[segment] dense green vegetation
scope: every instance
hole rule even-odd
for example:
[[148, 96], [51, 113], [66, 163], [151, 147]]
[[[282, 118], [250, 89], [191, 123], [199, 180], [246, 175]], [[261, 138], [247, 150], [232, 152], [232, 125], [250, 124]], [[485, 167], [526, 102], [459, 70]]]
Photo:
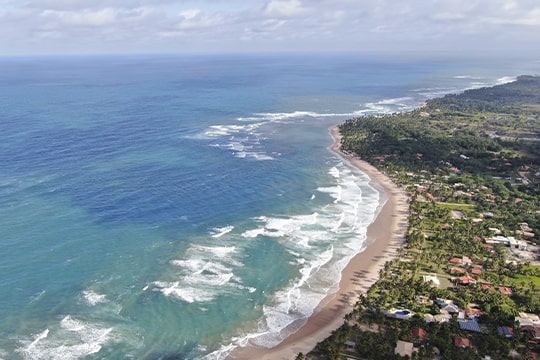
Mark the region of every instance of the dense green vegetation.
[[[531, 335], [519, 328], [514, 317], [522, 311], [540, 315], [540, 271], [534, 254], [500, 244], [486, 244], [496, 233], [532, 247], [539, 242], [540, 222], [540, 77], [522, 76], [515, 82], [490, 88], [477, 89], [428, 101], [423, 107], [407, 113], [364, 117], [348, 120], [339, 127], [342, 134], [342, 151], [360, 157], [376, 166], [407, 190], [410, 195], [410, 212], [407, 244], [399, 258], [386, 264], [380, 273], [380, 278], [358, 302], [353, 313], [347, 315], [344, 325], [307, 355], [300, 354], [298, 358], [319, 359], [402, 359], [394, 350], [398, 340], [414, 342], [417, 349], [411, 356], [417, 359], [477, 359], [485, 355], [497, 360], [510, 358], [510, 354], [522, 358], [540, 351], [539, 343], [531, 340]], [[443, 313], [436, 299], [446, 299], [463, 311], [474, 313], [481, 328], [480, 333], [461, 329], [455, 313], [445, 322], [426, 322], [425, 317]], [[415, 315], [406, 321], [384, 316], [384, 311], [392, 308], [405, 308], [413, 311]], [[496, 332], [500, 326], [507, 326], [515, 332], [512, 339], [503, 338]], [[413, 327], [425, 330], [426, 338], [420, 341], [411, 335]], [[465, 337], [471, 346], [464, 348], [455, 345], [456, 337]], [[423, 275], [436, 276], [440, 282], [438, 286], [424, 281]], [[471, 281], [457, 280], [466, 274]], [[456, 266], [456, 259], [468, 259]]]

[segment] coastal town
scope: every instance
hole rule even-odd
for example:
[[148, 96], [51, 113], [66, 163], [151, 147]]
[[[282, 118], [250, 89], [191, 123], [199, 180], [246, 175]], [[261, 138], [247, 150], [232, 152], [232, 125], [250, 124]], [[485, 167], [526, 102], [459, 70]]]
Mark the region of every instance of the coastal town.
[[378, 280], [364, 293], [360, 294], [353, 311], [345, 315], [344, 324], [307, 354], [299, 353], [297, 359], [540, 359], [540, 141], [540, 77], [523, 76], [509, 84], [473, 90], [432, 100], [412, 112], [352, 119], [339, 126], [341, 151], [346, 158], [358, 158], [373, 165], [393, 180], [408, 196], [408, 220], [405, 245], [397, 250], [398, 255], [380, 268]]

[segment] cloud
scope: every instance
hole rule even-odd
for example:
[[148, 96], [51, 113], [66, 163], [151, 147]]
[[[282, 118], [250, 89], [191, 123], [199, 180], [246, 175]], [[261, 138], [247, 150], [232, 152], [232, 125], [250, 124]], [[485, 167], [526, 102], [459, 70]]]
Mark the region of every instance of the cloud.
[[190, 20], [194, 18], [201, 13], [201, 10], [199, 9], [189, 9], [180, 12], [180, 16], [187, 20]]
[[41, 16], [46, 19], [57, 23], [57, 26], [105, 26], [113, 24], [117, 19], [118, 11], [110, 8], [105, 8], [97, 11], [85, 10], [81, 12], [50, 10], [46, 10], [42, 12]]
[[[481, 48], [486, 40], [492, 44], [503, 41], [499, 46], [529, 43], [534, 43], [540, 30], [540, 7], [537, 0], [441, 0], [397, 2], [392, 0], [260, 0], [155, 0], [151, 2], [144, 0], [0, 0], [0, 32], [11, 36], [0, 38], [0, 52], [32, 52], [38, 42], [46, 49], [65, 49], [70, 52], [115, 50], [145, 52], [149, 48], [168, 52], [178, 48], [184, 51], [213, 51], [217, 48], [227, 51], [247, 51], [253, 49], [284, 51], [317, 50], [394, 49], [417, 48], [423, 51], [451, 46], [458, 47]], [[115, 43], [107, 48], [106, 42]]]
[[481, 17], [480, 20], [486, 23], [497, 25], [502, 25], [535, 26], [540, 26], [540, 7], [538, 7], [524, 11], [516, 7], [512, 6], [513, 7], [509, 7], [508, 12], [511, 13], [511, 17], [507, 12], [506, 16], [503, 16], [496, 14], [489, 16]]
[[[193, 31], [209, 29], [214, 29], [218, 31], [220, 27], [225, 26], [231, 21], [231, 17], [226, 17], [221, 14], [210, 14], [204, 13], [198, 9], [191, 9], [180, 12], [180, 18], [176, 26], [177, 29], [182, 30], [188, 30]], [[224, 29], [220, 30], [223, 31]]]
[[265, 9], [266, 14], [272, 17], [291, 17], [303, 14], [307, 11], [302, 6], [301, 2], [298, 0], [273, 0], [266, 4]]

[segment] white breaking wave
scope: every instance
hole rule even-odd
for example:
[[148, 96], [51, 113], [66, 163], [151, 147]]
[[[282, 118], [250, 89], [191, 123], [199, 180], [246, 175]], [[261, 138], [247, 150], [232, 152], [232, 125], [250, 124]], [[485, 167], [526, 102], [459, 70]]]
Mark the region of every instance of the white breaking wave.
[[98, 353], [104, 344], [111, 340], [111, 334], [112, 328], [91, 324], [75, 319], [68, 315], [61, 320], [59, 324], [52, 329], [48, 328], [38, 334], [31, 340], [21, 341], [22, 346], [15, 350], [19, 353], [26, 359], [31, 360], [71, 360], [80, 359], [92, 354]]
[[340, 164], [328, 170], [330, 174], [338, 183], [332, 186], [321, 186], [317, 191], [328, 195], [335, 200], [322, 206], [311, 214], [291, 216], [263, 216], [253, 219], [257, 225], [243, 232], [242, 237], [252, 241], [261, 236], [270, 237], [276, 240], [294, 257], [299, 274], [288, 286], [272, 295], [268, 302], [263, 307], [263, 316], [254, 331], [232, 339], [230, 343], [205, 357], [205, 359], [225, 359], [235, 348], [252, 344], [265, 347], [273, 347], [301, 326], [313, 313], [320, 302], [329, 294], [336, 291], [342, 271], [352, 258], [365, 247], [367, 226], [374, 220], [381, 205], [379, 192], [369, 185], [369, 178], [344, 164]]
[[229, 226], [231, 225], [220, 228], [216, 228], [212, 229], [211, 234], [212, 237], [215, 238], [219, 238], [226, 234], [230, 232], [234, 229], [234, 226]]
[[173, 281], [156, 281], [152, 283], [154, 291], [159, 291], [167, 297], [174, 297], [189, 303], [212, 301], [217, 296], [231, 290], [238, 289], [245, 289], [240, 280], [234, 274], [234, 269], [244, 265], [235, 259], [237, 248], [233, 246], [229, 247], [223, 246], [212, 246], [192, 245], [185, 254], [184, 258], [173, 260], [170, 262], [173, 267]]
[[237, 158], [252, 159], [262, 161], [275, 160], [277, 154], [270, 154], [264, 148], [263, 139], [263, 127], [269, 124], [284, 124], [306, 119], [324, 119], [331, 118], [336, 120], [366, 115], [382, 114], [405, 111], [412, 109], [419, 104], [411, 97], [402, 97], [398, 98], [384, 99], [380, 101], [361, 105], [361, 109], [355, 111], [344, 113], [322, 113], [310, 111], [302, 111], [267, 113], [256, 113], [248, 117], [240, 117], [236, 119], [237, 123], [233, 124], [227, 124], [213, 125], [207, 128], [199, 137], [213, 139], [217, 140], [209, 145], [228, 150]]
[[500, 85], [517, 81], [517, 77], [513, 76], [503, 76], [505, 77], [498, 78], [496, 82], [497, 85]]
[[518, 77], [512, 76], [504, 76], [494, 80], [477, 76], [463, 75], [458, 75], [453, 78], [461, 80], [466, 80], [469, 82], [460, 86], [450, 87], [438, 87], [422, 88], [414, 90], [417, 93], [426, 99], [430, 99], [444, 96], [444, 95], [461, 93], [466, 90], [470, 90], [497, 85], [500, 85], [516, 81]]
[[108, 302], [106, 295], [102, 294], [99, 294], [91, 290], [87, 290], [83, 292], [83, 296], [86, 302], [90, 305], [94, 306], [101, 303], [105, 303]]
[[422, 96], [425, 100], [444, 96], [444, 95], [456, 93], [467, 89], [461, 89], [457, 87], [430, 87], [428, 88], [421, 88], [414, 90], [417, 93]]
[[[370, 115], [387, 114], [412, 110], [420, 104], [426, 98], [418, 99], [411, 97], [385, 98], [379, 101], [358, 104], [358, 110], [340, 113], [334, 112], [320, 112], [299, 110], [288, 112], [267, 112], [255, 113], [250, 116], [236, 118], [236, 123], [230, 124], [211, 125], [198, 137], [216, 140], [209, 145], [230, 151], [235, 157], [263, 161], [274, 160], [280, 154], [271, 154], [266, 151], [263, 144], [265, 129], [266, 125], [284, 124], [311, 119], [318, 120], [331, 118], [337, 121], [360, 116]], [[444, 89], [442, 93], [448, 93], [449, 89]]]

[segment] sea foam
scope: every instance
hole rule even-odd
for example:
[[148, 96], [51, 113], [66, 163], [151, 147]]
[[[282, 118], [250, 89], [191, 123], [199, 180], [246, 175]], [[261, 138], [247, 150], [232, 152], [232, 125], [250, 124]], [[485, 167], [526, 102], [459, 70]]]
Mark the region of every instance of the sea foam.
[[26, 359], [39, 360], [43, 359], [52, 360], [70, 360], [79, 359], [89, 355], [94, 354], [100, 351], [103, 345], [110, 341], [112, 328], [108, 328], [100, 325], [86, 323], [67, 315], [52, 329], [48, 328], [38, 334], [30, 341], [27, 340], [21, 341], [22, 346], [15, 350], [19, 353]]
[[321, 301], [329, 294], [336, 291], [342, 271], [355, 254], [363, 250], [365, 245], [367, 226], [372, 222], [380, 208], [380, 193], [369, 185], [369, 178], [352, 168], [341, 163], [329, 169], [329, 173], [336, 183], [332, 186], [321, 186], [317, 192], [329, 194], [335, 200], [322, 205], [313, 213], [304, 215], [284, 216], [261, 216], [253, 219], [256, 226], [243, 232], [241, 236], [247, 239], [255, 239], [261, 236], [273, 238], [281, 244], [294, 258], [299, 275], [291, 280], [288, 286], [275, 292], [263, 306], [261, 319], [256, 326], [256, 330], [235, 338], [231, 342], [212, 354], [208, 355], [205, 359], [224, 359], [234, 348], [252, 344], [265, 347], [272, 347], [278, 344], [286, 337], [299, 328], [313, 313]]
[[326, 119], [331, 118], [337, 120], [360, 116], [392, 113], [410, 110], [419, 105], [418, 100], [412, 97], [401, 97], [384, 99], [377, 102], [369, 102], [359, 105], [359, 110], [343, 113], [329, 113], [309, 111], [275, 112], [276, 113], [267, 112], [255, 113], [251, 116], [235, 118], [236, 122], [232, 124], [211, 125], [199, 135], [199, 138], [212, 139], [211, 146], [229, 150], [235, 157], [262, 161], [275, 160], [277, 154], [271, 154], [266, 151], [263, 144], [264, 136], [267, 132], [264, 127], [268, 125], [287, 124], [297, 121], [303, 121], [309, 119]]
[[108, 301], [106, 295], [102, 294], [99, 294], [91, 290], [87, 290], [82, 293], [82, 294], [85, 300], [89, 305], [94, 306], [98, 304], [105, 303]]
[[[189, 303], [200, 302], [209, 302], [219, 295], [234, 289], [245, 289], [241, 284], [241, 280], [236, 277], [233, 270], [244, 265], [236, 259], [237, 248], [234, 246], [217, 246], [193, 244], [186, 252], [182, 259], [170, 260], [173, 281], [157, 281], [153, 282], [153, 290], [158, 291], [168, 297], [173, 297]], [[233, 230], [231, 228], [227, 233]]]
[[234, 228], [235, 227], [231, 225], [220, 228], [216, 228], [212, 229], [211, 236], [214, 238], [219, 238], [226, 234], [230, 233]]

